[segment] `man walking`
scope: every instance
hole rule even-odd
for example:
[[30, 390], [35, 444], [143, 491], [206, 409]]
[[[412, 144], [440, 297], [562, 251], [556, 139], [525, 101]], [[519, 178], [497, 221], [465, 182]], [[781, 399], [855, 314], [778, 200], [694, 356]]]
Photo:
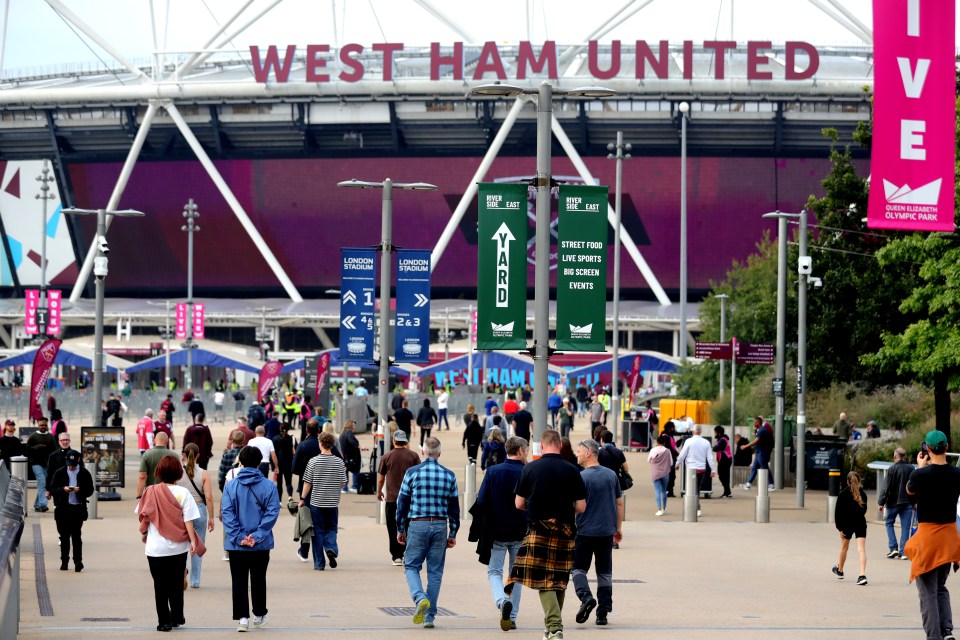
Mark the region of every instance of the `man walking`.
[[409, 441], [412, 435], [412, 423], [414, 419], [413, 413], [409, 408], [409, 400], [403, 399], [401, 408], [394, 413], [394, 421], [397, 423], [399, 430], [405, 432]]
[[157, 466], [162, 458], [166, 456], [171, 456], [179, 459], [176, 453], [168, 448], [169, 438], [165, 432], [159, 432], [155, 435], [154, 442], [154, 446], [141, 457], [140, 462], [137, 493], [136, 494], [137, 500], [141, 497], [145, 488], [157, 483], [155, 473]]
[[589, 409], [591, 424], [591, 434], [599, 427], [605, 425], [606, 419], [606, 414], [602, 403], [598, 395], [594, 395]]
[[924, 442], [926, 450], [918, 454], [917, 468], [910, 477], [905, 491], [915, 500], [919, 524], [917, 531], [903, 549], [912, 562], [909, 581], [916, 580], [924, 631], [928, 639], [954, 639], [950, 596], [945, 584], [953, 565], [960, 562], [960, 539], [956, 524], [958, 498], [960, 494], [960, 469], [949, 464], [946, 457], [948, 442], [944, 433], [936, 430], [927, 433]]
[[245, 416], [237, 417], [235, 430], [230, 432], [229, 438], [232, 438], [233, 433], [238, 432], [242, 433], [244, 437], [243, 446], [246, 446], [250, 440], [256, 437], [256, 433], [248, 427], [249, 421]]
[[52, 476], [49, 489], [55, 504], [54, 516], [60, 540], [61, 560], [60, 570], [67, 571], [72, 543], [75, 572], [80, 572], [84, 569], [81, 533], [82, 526], [87, 517], [87, 500], [93, 493], [93, 480], [90, 473], [80, 465], [80, 453], [69, 448], [65, 456], [65, 466], [58, 468]]
[[[881, 513], [886, 506], [886, 514], [885, 521], [888, 538], [888, 551], [887, 558], [891, 559], [904, 558], [904, 546], [909, 538], [913, 514], [913, 507], [906, 490], [910, 476], [914, 469], [913, 465], [906, 461], [906, 451], [902, 448], [897, 448], [894, 453], [894, 464], [887, 470], [885, 485], [879, 490], [878, 501], [878, 508]], [[898, 546], [894, 525], [899, 516], [901, 527], [901, 538]]]
[[303, 475], [299, 506], [309, 505], [313, 524], [312, 535], [312, 544], [314, 569], [321, 571], [325, 569], [324, 551], [332, 569], [337, 567], [339, 551], [337, 536], [341, 490], [346, 480], [346, 472], [343, 460], [331, 453], [336, 442], [332, 433], [322, 433], [319, 437], [320, 453], [309, 461]]
[[[175, 448], [175, 438], [174, 438], [172, 422], [167, 419], [168, 415], [167, 410], [161, 409], [158, 413], [157, 419], [154, 423], [153, 427], [154, 439], [159, 432], [164, 432], [168, 437], [169, 448]], [[172, 418], [172, 408], [170, 414]]]
[[194, 416], [194, 424], [187, 428], [183, 437], [182, 443], [184, 449], [188, 443], [193, 443], [198, 446], [199, 452], [197, 459], [197, 463], [202, 469], [207, 470], [208, 463], [212, 456], [213, 440], [209, 427], [203, 424], [205, 417], [203, 413], [199, 413]]
[[684, 465], [689, 468], [696, 470], [696, 480], [695, 487], [685, 487], [686, 491], [695, 490], [697, 501], [697, 517], [703, 516], [700, 506], [700, 494], [707, 477], [716, 477], [716, 463], [710, 443], [702, 437], [702, 425], [695, 424], [692, 429], [692, 435], [685, 441], [675, 465], [676, 469], [683, 469]]
[[530, 523], [512, 570], [505, 590], [509, 595], [518, 583], [538, 592], [544, 613], [545, 640], [563, 640], [562, 608], [566, 589], [573, 563], [575, 534], [575, 514], [584, 512], [586, 505], [586, 489], [578, 469], [560, 457], [561, 436], [557, 430], [546, 429], [541, 436], [542, 456], [524, 467], [516, 489], [515, 505], [518, 509], [527, 511]]
[[[68, 453], [77, 453], [79, 456], [79, 452], [71, 448], [71, 438], [69, 434], [65, 432], [56, 437], [59, 447], [50, 456], [47, 462], [46, 469], [46, 478], [52, 481], [53, 474], [58, 470], [66, 465], [66, 457]], [[47, 493], [48, 500], [52, 495], [48, 488]]]
[[481, 510], [484, 533], [480, 537], [482, 548], [487, 548], [483, 543], [486, 538], [490, 538], [489, 559], [487, 566], [487, 576], [492, 592], [494, 603], [500, 613], [500, 628], [505, 631], [516, 629], [516, 620], [520, 606], [521, 589], [515, 586], [509, 597], [504, 592], [504, 560], [508, 559], [506, 575], [510, 575], [527, 528], [527, 515], [516, 507], [515, 490], [526, 462], [528, 442], [521, 438], [512, 435], [506, 442], [507, 459], [505, 463], [488, 467], [477, 495], [477, 507]]
[[[766, 469], [768, 473], [768, 490], [774, 490], [773, 478], [769, 468], [771, 454], [774, 448], [774, 439], [772, 427], [763, 420], [762, 416], [757, 416], [754, 420], [755, 438], [750, 442], [739, 447], [740, 450], [756, 447], [756, 453], [749, 478], [745, 484], [741, 485], [742, 489], [749, 490], [760, 468]], [[846, 414], [840, 414], [845, 418]]]
[[393, 434], [393, 440], [394, 448], [388, 452], [381, 458], [378, 475], [377, 496], [379, 501], [385, 501], [386, 520], [391, 558], [394, 566], [402, 566], [406, 547], [397, 540], [397, 503], [400, 486], [408, 469], [420, 464], [420, 457], [414, 452], [409, 449], [409, 441], [406, 433], [398, 429]]
[[527, 402], [520, 401], [518, 410], [514, 415], [513, 423], [514, 429], [514, 435], [528, 441], [530, 440], [530, 428], [533, 421], [533, 416], [527, 409]]
[[57, 441], [48, 429], [48, 420], [45, 416], [37, 420], [38, 430], [29, 436], [26, 445], [26, 452], [36, 479], [36, 495], [33, 509], [38, 512], [49, 512], [46, 485], [46, 471], [50, 456], [54, 451], [57, 445]]
[[438, 430], [443, 429], [443, 423], [447, 424], [445, 429], [449, 430], [450, 428], [448, 417], [448, 411], [449, 395], [444, 387], [438, 394], [437, 399], [438, 418], [437, 423]]
[[154, 430], [153, 409], [149, 408], [145, 410], [145, 415], [138, 422], [136, 426], [136, 433], [138, 440], [138, 447], [141, 456], [154, 445], [152, 445]]
[[269, 471], [272, 466], [275, 470], [279, 467], [273, 441], [265, 436], [266, 431], [264, 425], [258, 425], [255, 430], [256, 436], [249, 441], [247, 446], [256, 446], [261, 452], [261, 461], [259, 468], [264, 477], [269, 479]]
[[[407, 470], [397, 498], [397, 541], [407, 546], [404, 561], [405, 573], [409, 591], [416, 606], [413, 622], [426, 628], [433, 628], [445, 562], [446, 550], [455, 546], [460, 522], [459, 494], [455, 473], [437, 463], [441, 453], [441, 441], [434, 437], [428, 437], [424, 443], [425, 462]], [[420, 572], [425, 561], [427, 566], [427, 588], [424, 592]]]
[[[601, 465], [598, 460], [599, 446], [594, 439], [585, 439], [578, 444], [576, 453], [578, 462], [583, 468], [580, 474], [586, 489], [586, 509], [576, 516], [577, 531], [572, 575], [576, 594], [581, 604], [575, 620], [581, 625], [588, 620], [591, 612], [597, 607], [596, 625], [607, 626], [607, 614], [612, 611], [612, 547], [621, 541], [624, 504], [618, 476], [612, 470]], [[594, 598], [588, 583], [587, 573], [594, 558], [597, 578], [597, 599]]]

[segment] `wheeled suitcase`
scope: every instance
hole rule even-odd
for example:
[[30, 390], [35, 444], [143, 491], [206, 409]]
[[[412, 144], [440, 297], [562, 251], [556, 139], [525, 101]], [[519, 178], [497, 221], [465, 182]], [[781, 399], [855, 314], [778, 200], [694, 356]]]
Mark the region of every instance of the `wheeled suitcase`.
[[376, 474], [368, 472], [362, 472], [358, 474], [359, 480], [358, 494], [371, 495], [375, 493], [376, 485]]

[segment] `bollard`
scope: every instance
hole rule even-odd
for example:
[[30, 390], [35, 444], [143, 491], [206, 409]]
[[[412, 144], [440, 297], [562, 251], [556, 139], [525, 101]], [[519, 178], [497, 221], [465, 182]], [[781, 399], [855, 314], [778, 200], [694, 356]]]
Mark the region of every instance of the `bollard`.
[[835, 513], [836, 505], [840, 490], [840, 483], [841, 469], [829, 469], [828, 474], [827, 520], [828, 523], [835, 523]]
[[19, 478], [23, 480], [23, 506], [24, 516], [28, 517], [28, 505], [30, 504], [28, 498], [28, 458], [24, 456], [13, 456], [11, 459], [11, 475]]
[[685, 490], [683, 502], [683, 522], [698, 522], [697, 514], [699, 499], [697, 488], [696, 475], [696, 469], [689, 467], [685, 467], [684, 474], [684, 490]]
[[758, 469], [757, 484], [758, 494], [756, 500], [756, 507], [755, 522], [760, 523], [770, 523], [769, 475], [768, 469]]
[[96, 462], [86, 462], [84, 465], [86, 470], [90, 474], [94, 481], [95, 489], [88, 501], [88, 518], [92, 520], [98, 519], [98, 488], [96, 485]]
[[469, 511], [476, 499], [476, 470], [477, 466], [475, 462], [469, 462], [465, 467], [465, 488], [463, 502], [463, 507], [461, 511], [461, 518], [471, 521], [472, 517]]

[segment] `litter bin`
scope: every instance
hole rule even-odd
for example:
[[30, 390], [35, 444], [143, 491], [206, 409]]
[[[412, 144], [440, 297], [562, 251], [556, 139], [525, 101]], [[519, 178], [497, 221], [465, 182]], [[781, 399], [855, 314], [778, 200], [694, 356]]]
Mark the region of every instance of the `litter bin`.
[[[824, 490], [828, 489], [829, 469], [843, 469], [846, 444], [841, 438], [829, 436], [809, 436], [805, 439], [806, 475], [806, 482], [809, 489]], [[792, 447], [791, 460], [791, 470], [796, 471], [796, 443], [794, 439]]]

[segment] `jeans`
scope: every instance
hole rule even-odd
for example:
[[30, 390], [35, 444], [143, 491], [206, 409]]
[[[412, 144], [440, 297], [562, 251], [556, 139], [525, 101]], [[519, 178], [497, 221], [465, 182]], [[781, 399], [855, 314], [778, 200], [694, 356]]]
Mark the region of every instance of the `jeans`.
[[756, 452], [750, 475], [747, 481], [748, 484], [752, 484], [754, 481], [759, 469], [763, 468], [768, 470], [768, 483], [772, 484], [774, 478], [770, 475], [768, 454], [762, 450], [758, 448]]
[[313, 523], [313, 531], [311, 540], [314, 565], [315, 569], [325, 569], [325, 560], [324, 551], [332, 552], [336, 556], [340, 555], [337, 541], [338, 519], [338, 507], [316, 507], [311, 505], [310, 510]]
[[[910, 529], [912, 524], [913, 512], [912, 506], [909, 503], [886, 507], [886, 514], [885, 521], [888, 540], [888, 550], [897, 550], [902, 554], [904, 549], [904, 545], [910, 536]], [[895, 531], [895, 522], [899, 516], [901, 529], [901, 539], [898, 546]]]
[[563, 631], [562, 611], [565, 595], [565, 591], [547, 591], [539, 591], [539, 595], [544, 614], [544, 627], [549, 632]]
[[669, 480], [669, 474], [661, 478], [654, 480], [653, 484], [655, 492], [657, 506], [658, 510], [665, 510], [667, 503], [667, 488]]
[[386, 526], [388, 534], [390, 554], [392, 559], [402, 559], [405, 552], [405, 546], [397, 541], [397, 523], [396, 518], [397, 504], [395, 500], [394, 502], [386, 502], [385, 506], [386, 516]]
[[183, 612], [184, 603], [183, 590], [183, 577], [188, 553], [183, 553], [171, 556], [147, 556], [151, 575], [153, 579], [156, 610], [158, 618], [158, 625], [171, 625], [184, 619]]
[[48, 502], [45, 495], [46, 489], [46, 468], [43, 466], [34, 464], [32, 467], [36, 480], [36, 495], [34, 503], [34, 507], [48, 507]]
[[439, 430], [445, 422], [448, 431], [450, 427], [448, 417], [448, 409], [444, 408], [438, 410], [438, 417], [437, 426]]
[[928, 640], [939, 640], [942, 636], [942, 629], [953, 629], [951, 606], [949, 593], [945, 586], [946, 581], [951, 569], [951, 564], [949, 563], [918, 576], [915, 580], [918, 592], [923, 626]]
[[[208, 518], [208, 513], [205, 505], [199, 504], [197, 506], [200, 514], [199, 518], [193, 521], [194, 528], [197, 536], [201, 541], [205, 542], [207, 530]], [[202, 558], [195, 554], [190, 557], [190, 571], [189, 580], [191, 585], [199, 587], [201, 576], [201, 568]]]
[[250, 601], [248, 597], [248, 586], [250, 597], [252, 601], [252, 611], [255, 616], [263, 616], [267, 614], [266, 599], [266, 574], [269, 561], [269, 550], [255, 551], [243, 551], [229, 550], [232, 590], [233, 619], [249, 618], [250, 608]]
[[613, 536], [584, 536], [578, 535], [575, 542], [574, 561], [572, 575], [576, 595], [583, 603], [593, 597], [587, 579], [587, 572], [590, 568], [592, 559], [595, 558], [596, 564], [598, 612], [612, 612], [612, 560]]
[[[447, 521], [411, 521], [407, 530], [406, 551], [404, 559], [405, 575], [410, 595], [415, 604], [426, 597], [431, 604], [424, 620], [433, 622], [437, 613], [437, 602], [441, 586], [445, 562], [447, 533]], [[420, 572], [425, 561], [427, 574], [427, 589], [424, 591]]]
[[[509, 562], [506, 571], [508, 576], [512, 569], [522, 541], [494, 541], [491, 552], [490, 561], [487, 568], [487, 575], [495, 606], [499, 609], [502, 604], [508, 597], [505, 593], [503, 578], [504, 572], [503, 563], [509, 553]], [[521, 598], [521, 584], [515, 583], [508, 599], [514, 604], [510, 619], [516, 622]]]

